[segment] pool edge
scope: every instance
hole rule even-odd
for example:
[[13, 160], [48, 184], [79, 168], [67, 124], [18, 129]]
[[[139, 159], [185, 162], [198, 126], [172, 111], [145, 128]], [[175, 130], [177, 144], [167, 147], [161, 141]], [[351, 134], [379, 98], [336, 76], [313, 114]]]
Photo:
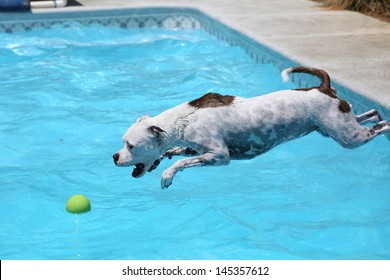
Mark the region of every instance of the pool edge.
[[[20, 22], [42, 21], [48, 20], [55, 21], [91, 18], [110, 18], [120, 16], [141, 16], [150, 15], [151, 13], [168, 15], [185, 13], [190, 14], [198, 18], [201, 23], [201, 28], [219, 39], [227, 42], [231, 45], [241, 47], [256, 63], [271, 63], [280, 70], [296, 65], [303, 65], [310, 66], [305, 63], [301, 63], [299, 58], [293, 57], [285, 52], [266, 42], [252, 37], [248, 34], [239, 28], [238, 29], [214, 17], [199, 7], [192, 7], [187, 5], [178, 7], [174, 6], [170, 7], [164, 6], [144, 6], [134, 7], [130, 6], [122, 7], [94, 7], [72, 8], [64, 10], [49, 9], [44, 11], [25, 13], [6, 13], [5, 16], [1, 12], [0, 29], [4, 31], [4, 23]], [[354, 110], [359, 113], [372, 108], [377, 109], [385, 118], [390, 119], [390, 106], [360, 91], [347, 86], [345, 82], [335, 76], [334, 78], [330, 72], [333, 86], [338, 90], [340, 97], [354, 103]], [[310, 77], [304, 76], [293, 81], [299, 87], [305, 87], [313, 81]], [[268, 56], [268, 59], [258, 55], [261, 51], [265, 51]]]

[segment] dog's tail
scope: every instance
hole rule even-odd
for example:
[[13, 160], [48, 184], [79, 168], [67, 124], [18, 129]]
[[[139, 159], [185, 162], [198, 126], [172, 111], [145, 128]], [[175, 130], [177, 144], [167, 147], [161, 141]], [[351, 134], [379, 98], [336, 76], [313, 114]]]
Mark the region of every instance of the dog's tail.
[[297, 67], [292, 67], [284, 70], [281, 75], [284, 82], [285, 82], [289, 81], [289, 76], [287, 76], [291, 73], [304, 73], [314, 75], [320, 78], [321, 79], [321, 83], [319, 87], [319, 88], [324, 89], [332, 89], [330, 83], [330, 78], [327, 72], [323, 70], [314, 68], [299, 66]]
[[292, 67], [284, 70], [281, 74], [284, 82], [288, 82], [289, 78], [288, 74], [293, 73], [304, 73], [314, 75], [320, 78], [321, 82], [318, 87], [307, 88], [301, 89], [295, 89], [297, 90], [301, 90], [305, 91], [310, 90], [314, 88], [318, 89], [318, 91], [327, 95], [332, 98], [339, 99], [340, 101], [339, 110], [346, 113], [351, 111], [351, 105], [347, 101], [341, 100], [337, 96], [337, 92], [335, 88], [331, 87], [330, 82], [330, 78], [327, 72], [324, 71], [324, 70], [313, 68], [299, 66], [297, 67]]

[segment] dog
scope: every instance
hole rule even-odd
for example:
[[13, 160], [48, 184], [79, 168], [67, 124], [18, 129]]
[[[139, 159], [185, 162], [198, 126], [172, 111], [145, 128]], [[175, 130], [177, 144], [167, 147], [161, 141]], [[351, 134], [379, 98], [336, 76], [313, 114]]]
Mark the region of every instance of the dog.
[[[333, 139], [345, 148], [356, 148], [368, 142], [380, 134], [390, 134], [390, 123], [383, 120], [376, 110], [371, 110], [363, 114], [356, 116], [351, 112], [351, 107], [348, 102], [337, 97], [336, 90], [331, 87], [329, 75], [323, 70], [305, 67], [291, 67], [282, 72], [283, 81], [288, 81], [290, 73], [304, 73], [314, 75], [320, 78], [320, 85], [316, 87], [279, 91], [265, 95], [249, 98], [242, 98], [237, 96], [221, 95], [217, 93], [208, 93], [201, 97], [169, 109], [154, 117], [147, 115], [140, 117], [127, 131], [123, 137], [124, 147], [117, 153], [113, 155], [114, 163], [120, 167], [135, 166], [131, 176], [138, 178], [155, 169], [163, 158], [177, 156], [184, 156], [189, 157], [179, 160], [163, 172], [161, 179], [161, 188], [165, 189], [170, 186], [176, 173], [190, 167], [228, 165], [231, 160], [251, 159], [262, 154], [283, 143], [303, 136], [315, 131]], [[373, 126], [361, 126], [366, 123], [373, 123]]]

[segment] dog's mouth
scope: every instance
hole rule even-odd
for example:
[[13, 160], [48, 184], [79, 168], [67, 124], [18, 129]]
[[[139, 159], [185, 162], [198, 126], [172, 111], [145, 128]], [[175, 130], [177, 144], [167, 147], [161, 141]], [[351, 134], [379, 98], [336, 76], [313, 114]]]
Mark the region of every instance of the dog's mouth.
[[135, 166], [134, 171], [133, 169], [132, 175], [134, 178], [138, 178], [142, 176], [143, 174], [144, 176], [145, 170], [145, 164], [141, 163], [137, 163]]

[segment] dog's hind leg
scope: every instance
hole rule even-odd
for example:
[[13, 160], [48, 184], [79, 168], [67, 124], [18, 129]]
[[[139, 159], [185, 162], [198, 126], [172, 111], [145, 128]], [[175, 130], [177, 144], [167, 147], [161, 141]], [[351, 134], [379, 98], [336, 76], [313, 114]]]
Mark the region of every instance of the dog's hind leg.
[[390, 139], [390, 122], [388, 121], [380, 121], [380, 122], [372, 127], [372, 128], [377, 134], [378, 135], [384, 134], [387, 138], [389, 141]]
[[356, 116], [356, 119], [359, 124], [361, 124], [373, 122], [379, 122], [383, 120], [381, 116], [380, 115], [377, 110], [373, 109], [371, 110], [366, 112], [360, 115]]
[[352, 149], [358, 147], [367, 143], [373, 139], [377, 136], [383, 134], [390, 134], [390, 122], [386, 121], [382, 121], [371, 127], [366, 127], [362, 126], [356, 122], [356, 124], [344, 125], [335, 129], [329, 128], [325, 129], [321, 128], [325, 133], [336, 141], [341, 145], [346, 148]]
[[[323, 134], [332, 138], [345, 148], [349, 148], [351, 149], [356, 148], [367, 143], [377, 136], [383, 134], [390, 134], [390, 122], [386, 121], [381, 121], [374, 125], [369, 127], [363, 126], [358, 122], [355, 116], [351, 113], [344, 113], [340, 112], [336, 113], [322, 115], [317, 121], [317, 125]], [[368, 112], [365, 117], [359, 118], [363, 122], [366, 120], [376, 118], [375, 114], [370, 116]]]

